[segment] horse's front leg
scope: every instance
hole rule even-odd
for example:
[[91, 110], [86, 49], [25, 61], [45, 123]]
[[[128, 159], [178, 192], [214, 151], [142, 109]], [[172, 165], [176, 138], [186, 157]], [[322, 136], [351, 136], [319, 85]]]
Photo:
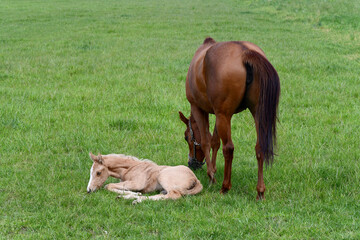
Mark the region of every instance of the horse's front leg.
[[224, 178], [223, 184], [222, 186], [221, 193], [225, 193], [229, 191], [231, 188], [231, 174], [234, 146], [231, 137], [231, 116], [230, 116], [223, 114], [219, 114], [217, 115], [216, 116], [216, 124], [217, 132], [222, 141], [223, 145], [223, 153], [225, 161]]
[[211, 140], [212, 155], [212, 159], [211, 161], [214, 171], [215, 174], [217, 170], [216, 165], [217, 153], [220, 146], [220, 139], [217, 132], [216, 126], [215, 126], [213, 134]]
[[194, 105], [192, 105], [191, 108], [191, 112], [198, 126], [200, 132], [201, 138], [201, 148], [205, 156], [206, 163], [207, 167], [207, 175], [209, 176], [211, 184], [216, 182], [215, 177], [215, 171], [212, 164], [211, 165], [210, 152], [210, 147], [211, 135], [209, 132], [209, 114], [201, 110], [201, 109]]

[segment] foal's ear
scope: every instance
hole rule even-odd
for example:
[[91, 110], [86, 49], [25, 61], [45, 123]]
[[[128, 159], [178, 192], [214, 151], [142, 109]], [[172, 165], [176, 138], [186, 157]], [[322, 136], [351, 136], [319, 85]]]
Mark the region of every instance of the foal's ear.
[[101, 154], [99, 153], [97, 157], [98, 161], [98, 163], [103, 164], [103, 159]]
[[103, 163], [103, 159], [101, 154], [98, 154], [98, 156], [96, 156], [90, 152], [89, 155], [91, 159], [95, 162], [97, 162], [101, 164]]
[[187, 125], [188, 125], [189, 119], [187, 119], [181, 111], [179, 111], [179, 115], [182, 122], [183, 122]]
[[90, 152], [89, 151], [89, 155], [92, 160], [93, 161], [97, 161], [97, 156], [96, 156]]

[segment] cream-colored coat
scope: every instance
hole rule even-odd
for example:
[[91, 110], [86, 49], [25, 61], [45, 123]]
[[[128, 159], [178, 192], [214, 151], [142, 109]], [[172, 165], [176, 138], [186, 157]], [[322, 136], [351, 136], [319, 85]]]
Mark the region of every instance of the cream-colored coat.
[[[90, 153], [90, 158], [94, 161], [90, 173], [90, 179], [87, 189], [88, 193], [95, 191], [101, 187], [109, 176], [121, 179], [120, 183], [111, 183], [106, 185], [105, 189], [121, 194], [119, 197], [130, 199], [135, 199], [134, 204], [146, 199], [154, 200], [171, 199], [177, 199], [184, 195], [193, 195], [199, 193], [203, 187], [201, 183], [190, 169], [185, 166], [160, 166], [149, 160], [140, 160], [135, 157], [118, 154], [100, 155], [96, 156]], [[141, 193], [148, 193], [155, 191], [162, 191], [162, 193], [154, 196], [141, 196]]]

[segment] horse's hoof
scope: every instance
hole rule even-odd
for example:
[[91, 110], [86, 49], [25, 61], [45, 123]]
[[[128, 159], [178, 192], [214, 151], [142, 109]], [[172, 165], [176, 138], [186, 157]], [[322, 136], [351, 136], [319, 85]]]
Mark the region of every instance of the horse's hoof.
[[222, 194], [226, 194], [231, 188], [232, 187], [231, 183], [227, 184], [225, 184], [223, 183], [220, 193]]
[[221, 194], [225, 194], [229, 192], [228, 191], [231, 189], [224, 188], [223, 187], [220, 191]]
[[215, 173], [210, 171], [210, 172], [207, 173], [207, 174], [209, 178], [210, 184], [215, 184], [216, 183], [215, 174]]
[[212, 180], [210, 177], [210, 184], [215, 184], [216, 182], [216, 180], [213, 176]]
[[261, 201], [265, 200], [265, 197], [264, 192], [262, 193], [258, 193], [257, 197], [256, 198], [257, 201]]

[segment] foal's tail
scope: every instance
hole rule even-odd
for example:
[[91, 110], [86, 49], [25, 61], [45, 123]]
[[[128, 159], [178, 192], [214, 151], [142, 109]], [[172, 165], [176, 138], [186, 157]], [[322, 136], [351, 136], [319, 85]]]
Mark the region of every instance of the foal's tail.
[[261, 148], [261, 152], [264, 156], [266, 164], [272, 163], [274, 154], [274, 145], [276, 145], [276, 128], [277, 112], [280, 93], [280, 84], [279, 77], [275, 69], [269, 61], [263, 56], [255, 51], [249, 50], [244, 53], [243, 61], [247, 71], [252, 70], [255, 78], [258, 79], [260, 88], [259, 91], [259, 100], [256, 111], [255, 119], [258, 124], [258, 140]]

